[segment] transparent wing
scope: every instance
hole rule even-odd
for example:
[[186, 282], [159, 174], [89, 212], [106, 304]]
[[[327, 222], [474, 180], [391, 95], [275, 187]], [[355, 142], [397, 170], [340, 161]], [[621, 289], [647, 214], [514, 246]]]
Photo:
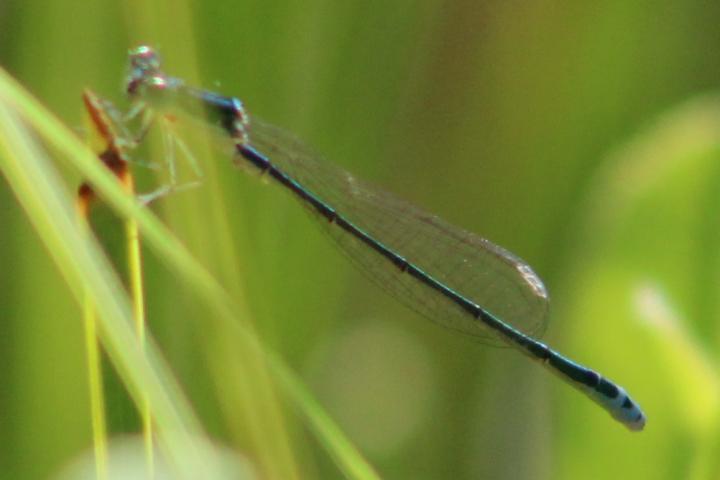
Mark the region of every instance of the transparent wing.
[[[275, 166], [289, 175], [351, 222], [446, 286], [479, 305], [499, 319], [533, 337], [541, 334], [545, 326], [549, 307], [548, 296], [543, 283], [527, 264], [515, 255], [483, 238], [452, 225], [328, 163], [319, 161], [317, 156], [292, 135], [276, 127], [253, 118], [249, 134], [251, 144], [270, 159]], [[323, 228], [355, 264], [385, 291], [422, 315], [445, 327], [471, 335], [493, 345], [506, 345], [495, 334], [449, 299], [400, 270], [389, 261], [343, 230], [311, 210]]]

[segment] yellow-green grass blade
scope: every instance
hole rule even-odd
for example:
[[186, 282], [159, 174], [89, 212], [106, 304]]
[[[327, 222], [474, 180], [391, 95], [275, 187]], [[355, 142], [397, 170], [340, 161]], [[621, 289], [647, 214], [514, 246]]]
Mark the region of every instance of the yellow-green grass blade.
[[[5, 71], [0, 71], [0, 101], [10, 108], [17, 111], [24, 121], [43, 137], [91, 183], [104, 200], [124, 218], [133, 218], [137, 222], [146, 244], [176, 272], [215, 314], [210, 316], [212, 320], [221, 322], [222, 328], [229, 332], [233, 332], [236, 339], [241, 342], [237, 347], [256, 352], [267, 360], [272, 372], [296, 407], [305, 417], [323, 445], [347, 478], [378, 478], [373, 469], [333, 423], [311, 399], [302, 384], [274, 354], [260, 344], [255, 336], [241, 326], [236, 317], [237, 308], [234, 302], [211, 274], [190, 255], [187, 250], [162, 224], [157, 218], [124, 193], [114, 178], [98, 163], [94, 154], [86, 149], [66, 127], [29, 95]], [[120, 305], [115, 298], [112, 305], [117, 311], [100, 311], [101, 317], [113, 313], [109, 318], [122, 319], [130, 325], [129, 307], [126, 301]], [[158, 391], [148, 393], [148, 397], [154, 408], [159, 410], [173, 402], [157, 402], [154, 396], [163, 397], [166, 392]], [[200, 431], [197, 422], [193, 421], [191, 431]], [[141, 356], [140, 348], [134, 343], [134, 353]], [[182, 415], [173, 414], [171, 418], [178, 420]], [[15, 164], [13, 168], [22, 169], [22, 164]], [[148, 353], [152, 358], [154, 349], [149, 348]], [[43, 202], [42, 196], [38, 195], [37, 202]], [[7, 163], [11, 163], [11, 159], [6, 158]]]

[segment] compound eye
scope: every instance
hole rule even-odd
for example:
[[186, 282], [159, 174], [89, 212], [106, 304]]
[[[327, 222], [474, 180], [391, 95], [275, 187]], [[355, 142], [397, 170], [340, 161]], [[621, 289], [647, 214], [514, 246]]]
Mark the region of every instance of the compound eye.
[[148, 83], [151, 87], [159, 89], [163, 89], [167, 88], [168, 84], [168, 83], [167, 79], [161, 76], [153, 76], [149, 79]]

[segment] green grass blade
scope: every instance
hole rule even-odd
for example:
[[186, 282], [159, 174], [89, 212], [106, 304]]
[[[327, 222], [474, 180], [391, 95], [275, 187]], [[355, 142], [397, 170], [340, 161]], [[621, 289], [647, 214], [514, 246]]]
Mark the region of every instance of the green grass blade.
[[[219, 327], [233, 334], [238, 343], [237, 348], [252, 351], [265, 358], [272, 372], [296, 407], [305, 417], [346, 478], [361, 479], [379, 478], [374, 470], [315, 403], [302, 385], [277, 357], [259, 343], [258, 339], [238, 322], [236, 313], [239, 309], [212, 275], [190, 255], [186, 249], [157, 218], [124, 193], [114, 178], [97, 161], [95, 156], [60, 122], [29, 95], [5, 72], [0, 71], [0, 100], [13, 109], [54, 147], [90, 182], [107, 203], [123, 217], [136, 220], [147, 245], [175, 272], [183, 279], [215, 315], [210, 316], [212, 320], [220, 322]], [[109, 292], [98, 292], [98, 306], [102, 306], [101, 317], [112, 319], [101, 323], [111, 337], [115, 335], [129, 343], [130, 358], [122, 358], [127, 370], [144, 370], [136, 381], [144, 388], [153, 388], [147, 394], [159, 418], [162, 412], [166, 433], [173, 430], [167, 425], [176, 425], [181, 432], [198, 431], [197, 422], [193, 420], [183, 428], [181, 408], [189, 418], [194, 418], [180, 400], [179, 391], [174, 403], [167, 398], [168, 392], [158, 386], [162, 384], [174, 393], [176, 387], [168, 388], [169, 376], [162, 375], [164, 382], [150, 376], [149, 366], [142, 362], [142, 353], [133, 338], [131, 330], [125, 330], [131, 319], [127, 301], [120, 302]], [[3, 168], [22, 170], [23, 165], [6, 156]], [[87, 283], [104, 281], [96, 267]], [[37, 192], [29, 196], [42, 205], [45, 197]], [[72, 269], [74, 284], [82, 281], [81, 275]], [[27, 209], [32, 217], [42, 212], [42, 208]], [[112, 324], [116, 323], [127, 322], [118, 333]], [[151, 358], [156, 356], [154, 348], [148, 348], [148, 354]], [[38, 172], [34, 171], [25, 175], [30, 178]], [[59, 198], [55, 202], [62, 204], [68, 202]], [[113, 277], [112, 284], [119, 286], [117, 279]], [[40, 172], [47, 166], [37, 167]], [[154, 368], [161, 364], [159, 358]], [[107, 265], [99, 260], [97, 264]]]
[[85, 291], [89, 294], [99, 314], [100, 337], [112, 361], [137, 403], [145, 393], [158, 408], [157, 417], [159, 437], [177, 466], [191, 478], [193, 473], [202, 471], [200, 460], [193, 455], [193, 437], [201, 434], [202, 430], [154, 346], [148, 346], [147, 357], [143, 354], [132, 329], [132, 319], [128, 300], [121, 283], [95, 243], [86, 235], [76, 217], [70, 200], [50, 162], [6, 102], [0, 102], [0, 147], [2, 153], [0, 167], [69, 285], [78, 302], [82, 303]]

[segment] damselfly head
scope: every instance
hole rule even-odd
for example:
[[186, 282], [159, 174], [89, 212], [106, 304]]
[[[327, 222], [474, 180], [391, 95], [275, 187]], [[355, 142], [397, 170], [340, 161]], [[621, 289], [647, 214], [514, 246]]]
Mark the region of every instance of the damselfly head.
[[153, 48], [143, 45], [129, 51], [129, 65], [126, 83], [127, 94], [134, 95], [139, 93], [143, 86], [148, 86], [158, 88], [162, 88], [166, 85], [167, 81], [165, 74], [161, 71], [159, 55]]

